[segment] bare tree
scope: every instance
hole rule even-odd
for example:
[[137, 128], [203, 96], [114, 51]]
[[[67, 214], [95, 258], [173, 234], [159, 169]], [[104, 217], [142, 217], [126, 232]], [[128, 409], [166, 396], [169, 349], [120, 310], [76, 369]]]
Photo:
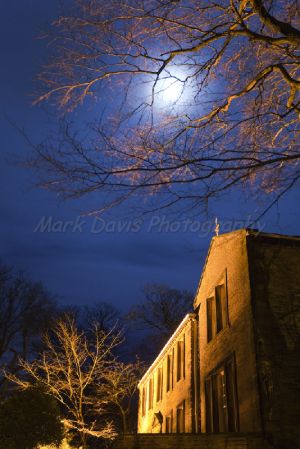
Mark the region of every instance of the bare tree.
[[120, 334], [112, 331], [105, 333], [94, 327], [93, 340], [87, 338], [83, 332], [79, 332], [73, 320], [65, 318], [58, 321], [51, 333], [46, 334], [44, 338], [46, 349], [39, 358], [31, 362], [21, 360], [20, 364], [27, 377], [22, 377], [7, 373], [8, 379], [14, 382], [22, 389], [30, 388], [32, 384], [41, 386], [60, 403], [65, 415], [64, 424], [66, 428], [79, 434], [82, 446], [86, 449], [88, 436], [107, 439], [112, 439], [115, 435], [114, 427], [112, 422], [101, 422], [107, 404], [110, 399], [107, 394], [105, 373], [112, 370], [117, 362], [113, 352], [114, 348], [120, 343]]
[[50, 35], [53, 55], [40, 75], [42, 90], [37, 101], [48, 100], [69, 111], [91, 97], [97, 100], [96, 106], [102, 118], [101, 123], [92, 127], [90, 139], [80, 139], [68, 125], [63, 126], [64, 139], [54, 139], [36, 147], [39, 165], [46, 169], [47, 175], [44, 185], [68, 197], [79, 197], [96, 191], [104, 193], [102, 207], [115, 205], [136, 195], [148, 198], [147, 210], [169, 207], [193, 208], [205, 204], [213, 197], [234, 187], [245, 185], [252, 194], [256, 189], [272, 195], [270, 205], [296, 184], [300, 176], [299, 157], [300, 70], [299, 65], [300, 35], [300, 8], [297, 0], [178, 0], [126, 0], [105, 2], [101, 0], [77, 0], [70, 14], [61, 15], [54, 24]]
[[[21, 274], [15, 273], [13, 269], [2, 264], [0, 267], [0, 370], [4, 368], [15, 373], [18, 369], [18, 356], [27, 359], [37, 354], [41, 347], [41, 333], [49, 327], [53, 319], [57, 318], [58, 309], [55, 301], [40, 283], [33, 283], [29, 281]], [[5, 384], [5, 377], [0, 377], [0, 388]]]
[[136, 430], [137, 416], [137, 385], [144, 372], [144, 364], [137, 360], [132, 363], [125, 363], [118, 361], [111, 369], [106, 372], [106, 381], [105, 385], [109, 404], [110, 404], [110, 413], [115, 416], [116, 414], [120, 417], [121, 423], [121, 433], [127, 433]]
[[[127, 314], [127, 319], [132, 322], [135, 328], [152, 334], [151, 343], [152, 351], [158, 349], [155, 347], [161, 347], [175, 330], [186, 314], [191, 311], [194, 297], [192, 293], [184, 290], [179, 290], [158, 284], [150, 284], [144, 287], [145, 302], [132, 307], [131, 311]], [[145, 339], [149, 342], [149, 334]]]
[[101, 301], [97, 303], [92, 306], [87, 306], [83, 308], [82, 315], [83, 324], [91, 328], [93, 324], [97, 324], [97, 327], [104, 332], [108, 332], [112, 328], [118, 325], [120, 319], [120, 315], [117, 309], [112, 305], [106, 302]]

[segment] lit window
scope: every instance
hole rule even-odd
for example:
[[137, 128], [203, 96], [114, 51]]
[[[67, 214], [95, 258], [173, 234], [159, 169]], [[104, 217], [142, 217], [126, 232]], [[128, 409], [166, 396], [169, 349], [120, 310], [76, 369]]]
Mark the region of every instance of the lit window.
[[172, 410], [171, 412], [167, 417], [166, 415], [166, 419], [165, 432], [168, 433], [172, 433], [172, 420], [173, 422], [172, 415]]
[[145, 416], [146, 410], [146, 388], [145, 385], [142, 389], [142, 402], [141, 400], [142, 406], [142, 416]]
[[161, 400], [162, 399], [163, 383], [163, 378], [162, 367], [159, 367], [157, 370], [157, 383], [156, 400], [157, 402]]
[[148, 408], [149, 410], [153, 408], [153, 378], [150, 378], [149, 382], [148, 393]]
[[185, 431], [185, 403], [184, 401], [177, 407], [176, 414], [176, 429], [177, 433], [184, 433]]
[[170, 353], [167, 357], [167, 387], [166, 385], [167, 391], [168, 391], [172, 389], [173, 379], [173, 358], [171, 354]]
[[177, 342], [177, 381], [178, 381], [183, 378], [184, 378], [185, 374], [185, 350], [184, 339], [182, 340]]
[[224, 363], [207, 377], [205, 381], [206, 405], [206, 431], [211, 433], [228, 432], [234, 432], [238, 431], [237, 406], [236, 386], [235, 371], [234, 358], [232, 357]]

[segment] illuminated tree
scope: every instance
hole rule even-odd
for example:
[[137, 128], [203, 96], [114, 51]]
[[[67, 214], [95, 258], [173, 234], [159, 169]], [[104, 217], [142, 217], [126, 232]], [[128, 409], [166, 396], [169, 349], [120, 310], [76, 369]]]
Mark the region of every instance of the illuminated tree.
[[149, 200], [142, 206], [148, 210], [169, 207], [193, 208], [207, 203], [211, 198], [234, 187], [243, 185], [252, 191], [273, 193], [271, 204], [297, 183], [300, 175], [299, 158], [300, 70], [299, 66], [300, 32], [299, 6], [297, 0], [143, 0], [126, 0], [105, 2], [101, 0], [77, 0], [69, 15], [62, 15], [54, 24], [51, 35], [53, 56], [40, 75], [43, 90], [37, 101], [47, 100], [70, 112], [81, 103], [96, 107], [102, 121], [93, 125], [89, 139], [83, 139], [67, 125], [63, 126], [64, 139], [48, 141], [38, 146], [38, 163], [48, 171], [45, 185], [67, 197], [77, 197], [103, 190], [103, 207], [113, 206], [138, 194]]
[[144, 372], [144, 365], [138, 360], [133, 363], [125, 363], [118, 361], [111, 369], [107, 370], [106, 375], [105, 390], [107, 395], [109, 406], [108, 410], [110, 415], [115, 417], [115, 422], [117, 422], [116, 416], [120, 416], [120, 421], [119, 428], [121, 429], [121, 433], [127, 433], [136, 430], [137, 416], [137, 385]]
[[103, 332], [94, 327], [93, 339], [88, 339], [84, 333], [78, 331], [75, 322], [66, 318], [57, 323], [50, 334], [45, 335], [44, 339], [46, 348], [39, 358], [31, 362], [21, 360], [20, 364], [27, 377], [7, 374], [8, 379], [17, 384], [20, 388], [25, 390], [34, 385], [39, 385], [49, 394], [55, 398], [62, 408], [64, 417], [63, 422], [67, 430], [79, 435], [83, 449], [87, 448], [87, 438], [92, 437], [111, 439], [115, 436], [113, 423], [103, 420], [105, 408], [109, 400], [106, 393], [105, 382], [106, 384], [105, 373], [113, 369], [117, 362], [113, 353], [114, 348], [120, 343], [120, 334], [112, 332]]

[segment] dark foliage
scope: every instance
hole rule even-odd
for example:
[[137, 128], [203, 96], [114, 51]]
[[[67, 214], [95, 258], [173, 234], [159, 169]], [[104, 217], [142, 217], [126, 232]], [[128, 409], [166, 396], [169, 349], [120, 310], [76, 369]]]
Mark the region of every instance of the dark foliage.
[[59, 410], [56, 401], [51, 397], [36, 389], [29, 389], [25, 391], [17, 392], [3, 403], [0, 410], [0, 435], [1, 447], [7, 449], [33, 449], [39, 444], [49, 444], [53, 443], [58, 444], [62, 441], [63, 435], [63, 427], [60, 421], [59, 414]]
[[41, 344], [41, 334], [50, 326], [52, 321], [56, 318], [59, 312], [56, 302], [41, 283], [34, 283], [27, 279], [22, 273], [18, 273], [11, 267], [0, 264], [0, 389], [2, 396], [5, 392], [5, 386], [7, 386], [5, 379], [1, 374], [1, 368], [11, 372], [17, 372], [18, 368], [18, 358], [28, 359], [35, 356], [42, 349]]

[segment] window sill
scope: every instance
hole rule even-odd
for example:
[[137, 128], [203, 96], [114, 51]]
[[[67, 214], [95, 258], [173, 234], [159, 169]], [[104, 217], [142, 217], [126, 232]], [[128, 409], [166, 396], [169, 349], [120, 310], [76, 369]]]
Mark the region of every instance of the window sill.
[[230, 329], [230, 325], [228, 323], [224, 328], [217, 333], [212, 339], [206, 342], [207, 346], [208, 345], [213, 342], [217, 340], [221, 334], [222, 335], [229, 327]]

